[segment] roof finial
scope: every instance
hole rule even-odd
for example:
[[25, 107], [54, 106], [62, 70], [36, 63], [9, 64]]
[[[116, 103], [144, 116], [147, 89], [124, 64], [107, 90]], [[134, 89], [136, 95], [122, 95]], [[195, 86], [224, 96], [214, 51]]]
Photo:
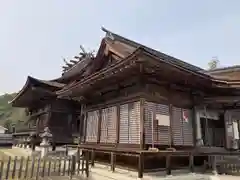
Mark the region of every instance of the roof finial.
[[109, 39], [114, 40], [114, 38], [111, 32], [107, 32], [106, 35], [106, 37], [111, 38]]
[[111, 38], [109, 39], [114, 40], [114, 37], [111, 32], [104, 28], [104, 27], [100, 28], [106, 33], [106, 37]]

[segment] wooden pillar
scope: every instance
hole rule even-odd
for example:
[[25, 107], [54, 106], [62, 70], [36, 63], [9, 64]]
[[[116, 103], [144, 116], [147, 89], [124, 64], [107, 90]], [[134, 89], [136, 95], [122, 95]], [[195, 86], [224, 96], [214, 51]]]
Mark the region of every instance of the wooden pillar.
[[79, 133], [78, 131], [79, 135], [79, 142], [77, 143], [81, 144], [82, 142], [82, 138], [83, 132], [82, 134], [83, 128], [82, 129], [83, 123], [83, 116], [81, 113], [78, 117], [80, 121], [79, 126]]
[[38, 134], [40, 130], [39, 126], [40, 122], [40, 121], [39, 117], [37, 117], [36, 122], [36, 133]]
[[69, 153], [68, 147], [69, 146], [65, 145], [65, 149], [66, 147], [65, 151], [65, 155], [68, 156], [68, 151]]
[[94, 167], [95, 155], [95, 151], [93, 149], [91, 152], [91, 163], [92, 167]]
[[86, 174], [86, 177], [89, 177], [89, 151], [87, 150], [85, 151], [86, 155], [85, 153], [86, 166], [85, 170]]
[[145, 111], [144, 113], [145, 109], [145, 100], [146, 99], [142, 98], [140, 100], [140, 149], [144, 149], [145, 147], [145, 138], [144, 125], [145, 119], [144, 121], [145, 117]]
[[80, 125], [79, 129], [80, 141], [79, 139], [80, 142], [78, 143], [82, 143], [84, 138], [84, 117], [85, 119], [84, 112], [84, 106], [85, 105], [81, 104], [80, 109], [80, 115], [79, 116], [80, 120], [79, 127]]
[[199, 113], [196, 107], [193, 108], [195, 108], [194, 112], [195, 111], [194, 119], [195, 119], [194, 125], [197, 127], [195, 127], [196, 131], [196, 146], [202, 146], [203, 144], [202, 134], [201, 129], [201, 125]]
[[54, 142], [52, 145], [52, 151], [55, 151], [56, 149], [56, 144]]
[[[88, 116], [87, 118], [88, 114], [86, 110], [87, 109], [84, 109], [84, 121], [83, 128], [84, 126], [83, 131], [83, 142], [85, 143], [86, 142], [87, 130], [87, 120]], [[86, 107], [86, 106], [85, 105], [85, 107]]]
[[31, 150], [34, 151], [35, 151], [36, 144], [35, 141], [34, 141], [31, 146]]
[[192, 154], [190, 154], [189, 159], [189, 166], [190, 172], [194, 172], [194, 155]]
[[144, 165], [144, 154], [142, 153], [140, 153], [138, 157], [138, 178], [142, 178], [143, 177]]
[[167, 154], [166, 159], [166, 173], [167, 175], [171, 175], [171, 155], [169, 154]]
[[196, 114], [195, 116], [196, 112], [196, 109], [193, 105], [192, 110], [192, 122], [193, 136], [193, 143], [195, 148], [197, 144], [197, 139], [196, 132], [197, 134], [196, 127]]
[[213, 174], [217, 174], [217, 168], [216, 161], [216, 157], [214, 154], [212, 157], [211, 155], [211, 160], [212, 172]]
[[119, 144], [120, 134], [120, 104], [118, 104], [117, 107], [117, 116], [116, 119], [117, 117], [116, 123], [117, 121], [116, 130], [116, 145]]
[[98, 127], [97, 141], [97, 143], [100, 143], [101, 134], [101, 130], [102, 116], [102, 109], [99, 109], [99, 114]]
[[116, 157], [115, 153], [111, 152], [111, 171], [114, 172], [115, 171]]
[[169, 115], [170, 121], [170, 125], [169, 129], [170, 127], [169, 138], [169, 145], [170, 147], [173, 146], [173, 128], [172, 130], [173, 124], [173, 105], [171, 104], [169, 104]]

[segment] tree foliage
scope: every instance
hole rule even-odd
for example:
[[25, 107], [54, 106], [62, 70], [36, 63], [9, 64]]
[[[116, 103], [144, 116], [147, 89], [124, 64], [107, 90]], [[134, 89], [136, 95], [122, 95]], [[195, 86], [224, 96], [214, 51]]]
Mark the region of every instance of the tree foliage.
[[209, 69], [210, 70], [211, 70], [215, 69], [219, 67], [220, 62], [217, 57], [213, 57], [211, 61], [208, 63]]
[[1, 96], [0, 97], [0, 125], [2, 125], [8, 129], [12, 127], [12, 124], [17, 124], [19, 120], [21, 120], [23, 121], [27, 119], [27, 117], [24, 109], [20, 108], [15, 108], [11, 106], [12, 105], [7, 102], [11, 101], [16, 94], [15, 93], [13, 94], [5, 94]]

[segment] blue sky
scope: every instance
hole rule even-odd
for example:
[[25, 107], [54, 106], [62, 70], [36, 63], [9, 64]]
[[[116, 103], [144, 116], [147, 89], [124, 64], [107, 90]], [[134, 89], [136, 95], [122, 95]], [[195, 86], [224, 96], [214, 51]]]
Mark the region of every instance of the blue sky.
[[62, 57], [71, 58], [79, 52], [79, 46], [82, 45], [89, 50], [93, 50], [98, 48], [101, 38], [105, 35], [101, 30], [101, 26], [119, 34], [176, 57], [193, 64], [206, 68], [208, 62], [213, 56], [217, 56], [221, 63], [221, 66], [226, 66], [239, 64], [240, 54], [238, 50], [240, 46], [240, 0], [234, 0], [229, 1], [223, 0], [203, 0], [199, 1], [193, 0], [123, 0], [119, 1], [109, 0], [41, 0], [37, 1], [27, 0], [8, 0], [0, 2], [0, 94], [9, 93], [18, 91], [24, 84], [28, 75], [43, 79], [51, 79], [60, 76], [63, 63]]

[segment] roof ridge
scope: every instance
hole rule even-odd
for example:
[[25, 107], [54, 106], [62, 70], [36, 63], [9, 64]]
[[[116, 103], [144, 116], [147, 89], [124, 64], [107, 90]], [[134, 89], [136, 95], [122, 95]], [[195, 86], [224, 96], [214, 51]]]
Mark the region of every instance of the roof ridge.
[[[180, 66], [182, 66], [185, 64], [187, 65], [183, 67], [197, 71], [201, 71], [205, 70], [201, 68], [197, 66], [196, 66], [184, 61], [169, 55], [161, 52], [152, 48], [148, 47], [145, 45], [141, 44], [137, 42], [124, 37], [120, 35], [114, 33], [110, 31], [103, 27], [101, 28], [107, 35], [107, 36], [114, 39], [115, 37], [118, 40], [123, 42], [124, 41], [128, 43], [136, 48], [140, 47], [140, 46], [158, 56], [161, 56], [161, 58], [166, 58], [166, 57], [172, 60], [173, 61], [178, 62]], [[190, 66], [193, 68], [188, 67], [186, 66]]]
[[225, 70], [229, 70], [237, 68], [240, 68], [240, 65], [234, 65], [232, 66], [228, 66], [214, 69], [210, 70], [206, 70], [202, 71], [208, 73], [209, 72], [213, 72]]

